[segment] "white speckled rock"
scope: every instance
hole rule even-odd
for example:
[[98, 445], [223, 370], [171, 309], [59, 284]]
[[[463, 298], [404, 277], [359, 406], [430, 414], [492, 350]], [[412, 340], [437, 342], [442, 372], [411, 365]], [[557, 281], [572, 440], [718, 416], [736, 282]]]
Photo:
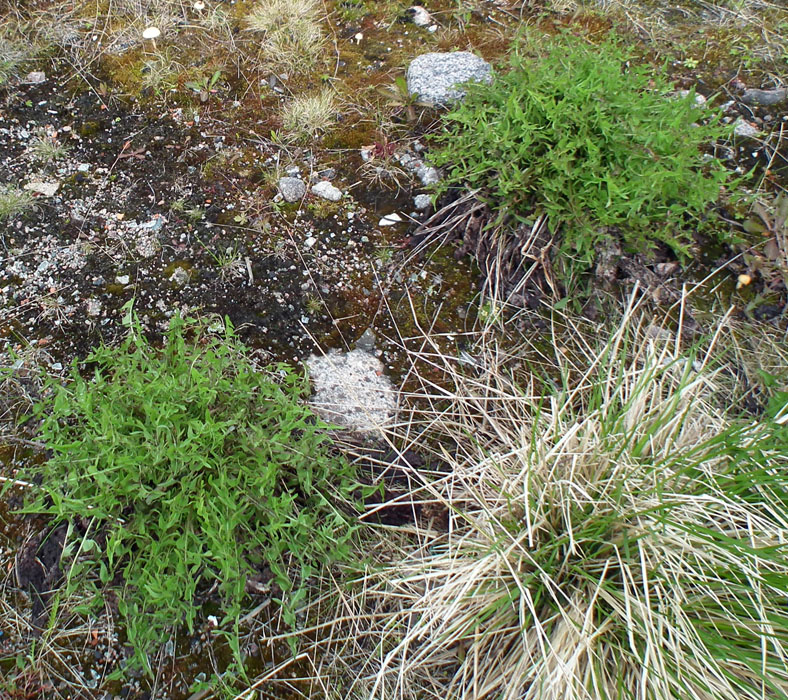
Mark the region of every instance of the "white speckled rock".
[[342, 192], [328, 181], [321, 181], [312, 186], [311, 191], [317, 196], [330, 201], [337, 202], [342, 198]]
[[397, 406], [396, 393], [390, 380], [383, 372], [383, 365], [375, 356], [364, 350], [357, 349], [346, 353], [332, 351], [324, 356], [311, 356], [306, 363], [315, 391], [311, 404], [317, 413], [328, 422], [345, 426], [361, 434], [379, 435], [382, 427], [394, 418]]
[[420, 101], [439, 106], [464, 98], [465, 92], [460, 85], [471, 81], [488, 82], [492, 80], [490, 63], [470, 52], [461, 51], [446, 53], [430, 53], [419, 56], [410, 63], [407, 73], [407, 85], [409, 93], [417, 96]]

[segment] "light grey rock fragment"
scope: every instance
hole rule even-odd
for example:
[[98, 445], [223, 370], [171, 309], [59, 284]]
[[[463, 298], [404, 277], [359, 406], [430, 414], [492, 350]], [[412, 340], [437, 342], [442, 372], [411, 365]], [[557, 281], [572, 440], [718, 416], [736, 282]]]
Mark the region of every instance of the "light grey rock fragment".
[[425, 210], [430, 208], [431, 204], [431, 199], [430, 195], [424, 194], [419, 194], [414, 197], [414, 205], [417, 210]]
[[328, 181], [321, 181], [312, 186], [311, 191], [317, 196], [330, 201], [337, 202], [342, 198], [342, 192]]
[[39, 194], [46, 197], [53, 197], [59, 189], [60, 184], [56, 182], [32, 181], [24, 185], [23, 189]]
[[752, 138], [757, 136], [759, 133], [757, 126], [739, 117], [734, 124], [734, 132], [736, 136]]
[[167, 222], [165, 218], [158, 214], [153, 216], [153, 218], [147, 222], [140, 224], [138, 228], [148, 230], [151, 232], [156, 232], [161, 230], [166, 222]]
[[363, 435], [380, 436], [382, 428], [393, 419], [396, 412], [396, 393], [391, 382], [383, 372], [383, 364], [370, 353], [360, 349], [344, 353], [333, 351], [324, 356], [311, 356], [306, 363], [315, 391], [311, 404], [315, 411], [327, 422], [344, 426]]
[[357, 341], [355, 346], [357, 350], [362, 350], [374, 355], [377, 341], [375, 334], [371, 328], [367, 328]]
[[301, 179], [293, 177], [281, 177], [278, 182], [278, 188], [286, 202], [295, 202], [301, 200], [304, 196], [306, 192], [306, 185]]
[[183, 288], [190, 280], [190, 275], [188, 271], [182, 267], [176, 267], [170, 276], [169, 281], [177, 288]]
[[466, 94], [461, 85], [468, 82], [490, 82], [492, 78], [490, 63], [470, 52], [461, 51], [448, 53], [430, 53], [419, 56], [410, 63], [407, 73], [407, 86], [410, 94], [417, 95], [419, 100], [437, 106], [445, 105], [463, 98]]
[[745, 90], [741, 98], [742, 102], [749, 105], [753, 105], [772, 106], [780, 103], [788, 98], [788, 88], [779, 88], [767, 90], [753, 88]]

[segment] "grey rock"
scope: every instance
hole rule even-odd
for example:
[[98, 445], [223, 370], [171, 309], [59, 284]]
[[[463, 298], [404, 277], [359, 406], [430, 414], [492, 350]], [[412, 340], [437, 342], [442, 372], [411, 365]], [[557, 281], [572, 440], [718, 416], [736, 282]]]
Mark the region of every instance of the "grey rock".
[[425, 210], [430, 208], [431, 204], [431, 199], [430, 195], [424, 194], [419, 194], [414, 197], [414, 205], [417, 210]]
[[176, 288], [180, 288], [185, 286], [190, 280], [190, 275], [188, 271], [182, 267], [176, 267], [170, 276], [169, 280]]
[[306, 185], [301, 179], [292, 177], [284, 177], [279, 179], [278, 186], [279, 190], [286, 202], [293, 202], [301, 200], [304, 196], [306, 192]]
[[293, 178], [298, 176], [300, 171], [299, 167], [296, 165], [290, 165], [285, 168], [285, 174], [289, 177]]
[[778, 104], [788, 98], [788, 88], [779, 88], [767, 90], [753, 88], [745, 90], [741, 99], [745, 104], [751, 105], [756, 104], [756, 105], [771, 106]]
[[367, 328], [356, 343], [356, 349], [364, 351], [372, 354], [375, 351], [377, 339], [372, 329], [371, 328]]
[[337, 202], [342, 198], [342, 192], [328, 181], [321, 181], [312, 186], [311, 191], [317, 196], [330, 201]]
[[34, 71], [27, 74], [24, 80], [25, 83], [30, 84], [38, 84], [46, 82], [47, 78], [45, 73], [40, 71]]
[[463, 98], [465, 94], [461, 84], [473, 81], [489, 83], [492, 79], [490, 63], [472, 53], [462, 51], [447, 53], [430, 53], [419, 56], [410, 63], [407, 73], [407, 85], [409, 93], [416, 95], [422, 101], [437, 106], [445, 105]]
[[755, 137], [759, 134], [759, 130], [757, 126], [745, 120], [741, 116], [734, 122], [734, 132], [736, 136], [750, 138]]
[[23, 189], [39, 194], [45, 197], [53, 197], [57, 192], [61, 183], [55, 182], [31, 181], [23, 186]]

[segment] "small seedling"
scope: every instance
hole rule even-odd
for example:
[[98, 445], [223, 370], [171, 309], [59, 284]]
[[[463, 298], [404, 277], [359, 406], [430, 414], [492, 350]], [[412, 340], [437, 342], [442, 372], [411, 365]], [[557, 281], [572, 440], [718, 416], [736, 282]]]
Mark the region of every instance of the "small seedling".
[[417, 119], [416, 107], [421, 107], [425, 108], [430, 107], [429, 103], [421, 101], [417, 93], [411, 93], [408, 88], [406, 79], [402, 76], [398, 76], [392, 84], [379, 88], [379, 92], [385, 97], [388, 105], [400, 109], [404, 109], [406, 116], [408, 122], [415, 122]]
[[205, 76], [197, 80], [190, 81], [185, 83], [185, 87], [189, 88], [194, 92], [199, 94], [201, 102], [206, 102], [209, 98], [210, 94], [214, 94], [218, 91], [214, 88], [222, 80], [222, 74], [221, 70], [217, 70], [210, 76]]

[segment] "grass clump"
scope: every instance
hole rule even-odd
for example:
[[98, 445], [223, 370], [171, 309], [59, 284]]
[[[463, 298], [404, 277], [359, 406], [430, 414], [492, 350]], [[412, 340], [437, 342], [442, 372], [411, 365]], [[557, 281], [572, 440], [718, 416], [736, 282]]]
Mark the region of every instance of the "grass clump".
[[0, 221], [11, 219], [29, 210], [34, 207], [34, 196], [29, 192], [11, 184], [0, 185]]
[[29, 51], [19, 42], [11, 38], [0, 26], [0, 87], [5, 85], [18, 74], [19, 69], [28, 57]]
[[282, 115], [282, 123], [285, 139], [297, 141], [302, 141], [314, 138], [320, 133], [325, 131], [334, 123], [338, 107], [337, 101], [334, 92], [327, 88], [315, 94], [295, 97], [285, 106]]
[[435, 382], [426, 382], [417, 419], [424, 440], [446, 445], [447, 477], [427, 483], [424, 492], [449, 512], [446, 530], [425, 529], [410, 551], [384, 569], [379, 586], [391, 614], [381, 622], [383, 655], [371, 697], [408, 696], [409, 688], [429, 688], [434, 697], [558, 700], [713, 698], [788, 698], [788, 552], [787, 391], [775, 391], [766, 414], [758, 418], [735, 416], [726, 401], [735, 397], [728, 368], [704, 352], [680, 352], [678, 336], [628, 316], [603, 344], [585, 340], [556, 352], [561, 373], [547, 382], [522, 383], [504, 368], [502, 349], [489, 345], [474, 349], [475, 369], [468, 375], [448, 357], [442, 363], [454, 382], [437, 397]]
[[305, 594], [305, 581], [324, 563], [347, 557], [353, 532], [351, 490], [356, 486], [349, 463], [331, 452], [324, 424], [302, 403], [307, 383], [282, 365], [258, 371], [250, 362], [230, 329], [223, 335], [214, 335], [177, 317], [172, 322], [161, 351], [147, 343], [137, 322], [119, 348], [99, 347], [81, 364], [75, 362], [68, 385], [50, 382], [48, 398], [38, 405], [41, 437], [53, 454], [44, 464], [30, 467], [27, 477], [41, 483], [37, 495], [26, 507], [27, 512], [46, 513], [71, 526], [63, 557], [68, 592], [92, 592], [100, 605], [100, 586], [117, 590], [119, 610], [138, 665], [149, 668], [147, 654], [166, 641], [168, 629], [183, 622], [191, 631], [207, 588], [214, 584], [222, 598], [225, 628], [236, 628], [227, 637], [239, 660], [237, 624], [249, 575], [268, 569], [283, 592], [280, 600], [285, 621], [295, 625], [295, 611]]
[[63, 159], [67, 156], [70, 149], [69, 145], [61, 142], [54, 133], [42, 128], [37, 131], [30, 141], [28, 147], [28, 153], [32, 159], [37, 161], [42, 164], [47, 165]]
[[510, 214], [522, 220], [545, 211], [554, 229], [562, 228], [560, 259], [583, 268], [591, 264], [597, 247], [612, 234], [632, 250], [644, 250], [662, 241], [679, 255], [686, 254], [693, 238], [686, 218], [699, 216], [716, 199], [729, 174], [717, 159], [705, 159], [700, 148], [725, 134], [716, 117], [696, 106], [693, 92], [685, 97], [670, 97], [671, 87], [653, 67], [636, 65], [618, 39], [612, 38], [597, 47], [569, 34], [560, 34], [548, 41], [527, 34], [514, 53], [508, 72], [497, 76], [491, 85], [471, 85], [466, 100], [447, 115], [445, 129], [431, 158], [434, 164], [448, 167], [442, 190], [461, 184], [480, 191], [502, 216]]
[[265, 0], [257, 3], [245, 17], [245, 23], [248, 30], [262, 37], [258, 52], [262, 61], [278, 68], [290, 71], [302, 71], [313, 67], [320, 57], [325, 46], [326, 40], [321, 24], [322, 6], [319, 0]]

